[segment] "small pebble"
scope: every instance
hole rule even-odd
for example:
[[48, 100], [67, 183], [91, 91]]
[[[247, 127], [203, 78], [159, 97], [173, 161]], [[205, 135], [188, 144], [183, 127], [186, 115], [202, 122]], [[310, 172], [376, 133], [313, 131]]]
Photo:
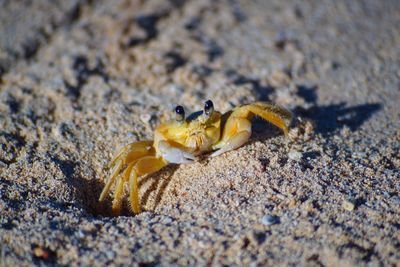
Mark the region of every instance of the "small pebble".
[[273, 87], [277, 87], [282, 86], [289, 84], [291, 79], [284, 71], [280, 70], [275, 70], [272, 74], [270, 80], [270, 82]]
[[81, 230], [80, 229], [77, 233], [78, 237], [80, 238], [84, 238], [85, 236], [84, 232]]
[[45, 249], [41, 247], [35, 247], [33, 250], [33, 255], [38, 258], [40, 258], [46, 260], [49, 258], [49, 252]]
[[0, 160], [0, 168], [4, 168], [8, 166], [7, 164]]
[[166, 217], [162, 219], [162, 223], [167, 224], [165, 225], [170, 224], [172, 223], [172, 219], [170, 217]]
[[263, 216], [263, 217], [261, 221], [262, 223], [263, 224], [267, 226], [274, 225], [274, 224], [278, 224], [280, 222], [279, 217], [271, 215], [267, 215]]
[[304, 127], [305, 133], [306, 134], [311, 134], [314, 130], [315, 126], [313, 122], [308, 120], [305, 123]]
[[126, 136], [128, 138], [132, 138], [136, 136], [132, 133], [130, 132], [128, 132]]
[[292, 161], [297, 161], [297, 162], [301, 161], [302, 157], [302, 153], [294, 150], [291, 150], [288, 154], [289, 159], [294, 160]]
[[106, 256], [108, 260], [113, 260], [115, 257], [115, 252], [110, 250], [108, 251], [106, 251]]
[[349, 211], [353, 211], [355, 207], [355, 204], [352, 202], [348, 200], [344, 200], [346, 201], [343, 201], [342, 206], [345, 210]]
[[151, 119], [151, 115], [147, 113], [143, 114], [140, 115], [140, 120], [144, 123], [148, 123]]

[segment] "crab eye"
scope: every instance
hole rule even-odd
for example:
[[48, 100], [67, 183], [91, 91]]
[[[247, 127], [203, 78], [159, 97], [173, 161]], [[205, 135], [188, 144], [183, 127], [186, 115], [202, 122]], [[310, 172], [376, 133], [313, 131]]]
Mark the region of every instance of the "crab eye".
[[176, 121], [180, 122], [184, 121], [185, 117], [185, 112], [183, 107], [179, 105], [180, 106], [176, 106], [175, 111], [175, 117]]
[[210, 116], [213, 112], [214, 110], [214, 106], [212, 101], [211, 100], [207, 100], [205, 103], [204, 108], [204, 113], [208, 116]]

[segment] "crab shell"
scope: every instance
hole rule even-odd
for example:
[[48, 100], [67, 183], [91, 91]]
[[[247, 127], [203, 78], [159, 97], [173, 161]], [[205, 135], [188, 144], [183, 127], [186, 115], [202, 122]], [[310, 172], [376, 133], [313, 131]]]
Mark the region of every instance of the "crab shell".
[[173, 121], [159, 125], [156, 129], [154, 135], [154, 147], [156, 151], [156, 155], [163, 158], [170, 163], [190, 163], [199, 155], [213, 150], [216, 143], [220, 140], [221, 132], [221, 113], [215, 110], [209, 117], [204, 112], [200, 111], [192, 114], [185, 120], [181, 122]]

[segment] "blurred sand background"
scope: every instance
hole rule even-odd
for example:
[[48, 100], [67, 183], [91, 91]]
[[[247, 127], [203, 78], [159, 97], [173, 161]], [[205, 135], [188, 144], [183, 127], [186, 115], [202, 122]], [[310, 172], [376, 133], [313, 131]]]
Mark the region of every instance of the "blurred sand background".
[[[400, 2], [396, 0], [374, 1], [239, 1], [84, 1], [39, 0], [35, 1], [0, 1], [0, 266], [57, 265], [166, 266], [170, 265], [213, 266], [399, 266], [400, 254]], [[287, 141], [276, 127], [255, 119], [252, 139], [241, 148], [213, 159], [205, 159], [192, 165], [170, 166], [155, 174], [141, 179], [141, 200], [146, 212], [133, 217], [125, 206], [123, 216], [110, 217], [110, 198], [104, 203], [97, 203], [106, 173], [103, 169], [117, 149], [133, 141], [151, 139], [154, 127], [162, 120], [169, 117], [174, 106], [181, 103], [189, 112], [201, 109], [206, 99], [212, 99], [217, 110], [224, 112], [235, 106], [257, 100], [270, 101], [288, 107], [298, 118]]]

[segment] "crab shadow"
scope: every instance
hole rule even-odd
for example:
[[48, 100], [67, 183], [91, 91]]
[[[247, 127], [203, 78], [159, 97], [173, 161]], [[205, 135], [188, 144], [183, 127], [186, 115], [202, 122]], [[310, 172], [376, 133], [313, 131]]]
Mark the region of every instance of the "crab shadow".
[[315, 133], [318, 133], [327, 136], [344, 127], [348, 127], [351, 131], [355, 131], [358, 129], [377, 112], [382, 109], [382, 104], [378, 103], [369, 103], [351, 106], [350, 106], [344, 101], [338, 103], [327, 105], [317, 105], [318, 95], [318, 88], [315, 86], [308, 87], [310, 86], [299, 85], [297, 88], [297, 95], [310, 105], [306, 108], [299, 106], [295, 107], [293, 111], [295, 115], [305, 118], [310, 119], [315, 122]]
[[142, 207], [148, 206], [150, 200], [152, 197], [152, 204], [150, 210], [151, 211], [155, 210], [158, 206], [161, 201], [163, 196], [175, 173], [180, 166], [176, 164], [170, 164], [159, 171], [155, 173], [145, 176], [139, 180], [139, 188], [146, 187], [146, 188], [142, 196], [140, 201]]
[[324, 135], [328, 135], [335, 131], [335, 130], [340, 129], [346, 126], [352, 131], [356, 130], [375, 113], [381, 109], [382, 105], [379, 103], [357, 105], [355, 106], [347, 107], [346, 103], [342, 102], [342, 103], [325, 106], [314, 106], [310, 108], [306, 109], [299, 107], [296, 108], [295, 113], [312, 120], [316, 123], [316, 127], [315, 132]]
[[260, 141], [264, 141], [281, 135], [283, 136], [282, 131], [278, 128], [267, 122], [261, 119], [256, 117], [252, 122], [252, 134], [249, 141], [252, 142]]
[[[65, 182], [71, 190], [72, 203], [76, 207], [86, 212], [88, 216], [101, 217], [112, 217], [116, 216], [112, 213], [113, 187], [109, 194], [104, 201], [100, 202], [99, 197], [105, 186], [105, 183], [111, 172], [104, 169], [99, 172], [86, 164], [73, 158], [64, 157], [57, 154], [49, 154], [48, 157], [58, 168], [62, 174]], [[179, 165], [170, 164], [157, 172], [145, 176], [139, 177], [139, 183], [140, 201], [141, 207], [150, 212], [154, 211], [162, 200], [176, 170], [178, 169]], [[132, 216], [133, 213], [128, 202], [129, 191], [125, 190], [122, 206], [121, 215], [126, 216]], [[125, 189], [128, 189], [127, 184], [125, 184]]]
[[56, 164], [62, 173], [65, 178], [65, 181], [68, 186], [73, 189], [74, 201], [74, 205], [85, 210], [88, 214], [96, 216], [98, 215], [103, 216], [110, 216], [112, 213], [110, 208], [106, 207], [98, 201], [100, 194], [104, 185], [99, 179], [86, 179], [80, 175], [80, 171], [81, 167], [77, 161], [69, 159], [63, 159], [57, 155], [51, 155], [50, 157], [52, 161]]
[[[93, 216], [110, 217], [115, 217], [111, 209], [112, 197], [111, 193], [103, 202], [99, 202], [98, 199], [105, 185], [103, 179], [90, 179], [90, 180], [72, 175], [67, 179], [69, 184], [75, 187], [77, 203], [88, 213]], [[169, 165], [155, 173], [141, 177], [139, 179], [140, 204], [143, 210], [152, 212], [157, 208], [175, 172], [178, 168], [178, 165]], [[133, 213], [130, 208], [128, 199], [129, 193], [127, 189], [123, 199], [121, 214], [123, 216], [132, 216]]]
[[[59, 157], [52, 155], [51, 159], [58, 167], [64, 176], [65, 180], [69, 187], [73, 188], [74, 196], [74, 205], [82, 209], [90, 215], [97, 217], [97, 216], [106, 217], [114, 217], [111, 207], [112, 199], [112, 194], [105, 199], [104, 202], [99, 202], [99, 197], [105, 185], [105, 179], [109, 173], [105, 170], [99, 177], [90, 179], [82, 176], [81, 171], [82, 166], [75, 161], [62, 159]], [[172, 164], [163, 168], [158, 172], [148, 175], [139, 178], [139, 186], [141, 207], [146, 207], [148, 211], [154, 211], [160, 203], [173, 176], [179, 165], [172, 165]], [[120, 215], [128, 216], [132, 216], [133, 214], [129, 207], [128, 198], [128, 192], [126, 192], [123, 201], [122, 209]], [[93, 175], [97, 176], [98, 174]]]

